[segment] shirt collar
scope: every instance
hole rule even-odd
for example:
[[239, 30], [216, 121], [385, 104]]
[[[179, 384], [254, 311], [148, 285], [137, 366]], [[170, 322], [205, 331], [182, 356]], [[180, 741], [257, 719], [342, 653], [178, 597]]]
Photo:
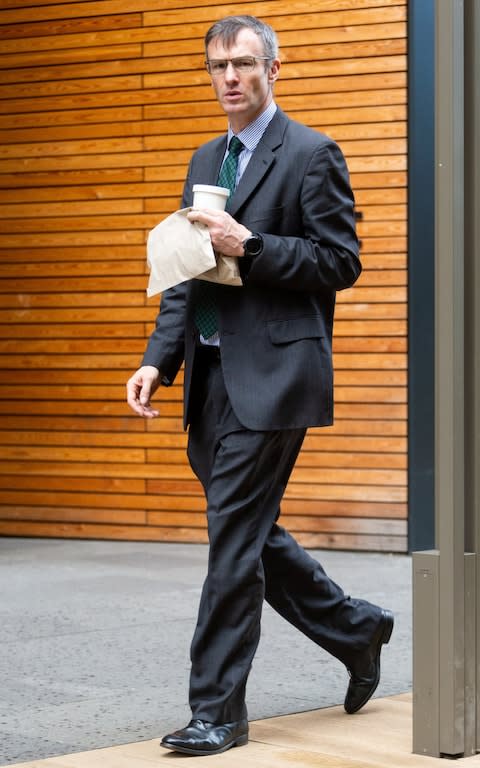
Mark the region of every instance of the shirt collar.
[[243, 129], [238, 134], [234, 134], [229, 125], [228, 132], [227, 147], [233, 135], [237, 135], [249, 152], [253, 152], [260, 141], [267, 127], [275, 114], [277, 107], [273, 99], [262, 114]]

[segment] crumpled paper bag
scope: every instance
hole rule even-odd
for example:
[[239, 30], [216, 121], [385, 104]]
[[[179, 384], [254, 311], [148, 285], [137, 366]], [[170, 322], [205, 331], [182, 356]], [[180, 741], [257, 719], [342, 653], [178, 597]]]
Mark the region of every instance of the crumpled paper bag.
[[207, 227], [199, 222], [190, 222], [187, 218], [187, 213], [193, 208], [189, 207], [177, 211], [166, 218], [150, 231], [147, 241], [147, 262], [150, 268], [149, 282], [147, 288], [147, 296], [150, 297], [189, 279], [194, 278], [236, 286], [242, 285], [237, 258], [229, 257], [214, 252]]

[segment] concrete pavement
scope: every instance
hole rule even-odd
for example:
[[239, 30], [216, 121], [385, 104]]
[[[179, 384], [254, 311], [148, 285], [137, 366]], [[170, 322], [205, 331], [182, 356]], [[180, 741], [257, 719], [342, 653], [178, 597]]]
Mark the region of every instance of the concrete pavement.
[[[0, 544], [0, 766], [154, 739], [188, 722], [188, 653], [208, 551], [204, 545], [2, 538]], [[345, 669], [265, 606], [261, 640], [248, 685], [249, 716], [254, 720], [334, 706], [343, 702], [347, 681]], [[411, 562], [408, 556], [325, 551], [312, 553], [345, 591], [393, 609], [396, 619], [394, 634], [382, 653], [382, 680], [376, 695], [382, 697], [411, 690]], [[241, 755], [245, 750], [231, 750]]]

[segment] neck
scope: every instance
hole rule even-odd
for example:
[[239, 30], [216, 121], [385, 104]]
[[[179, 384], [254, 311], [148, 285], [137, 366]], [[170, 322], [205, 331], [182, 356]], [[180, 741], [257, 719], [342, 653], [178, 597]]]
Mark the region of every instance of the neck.
[[241, 115], [231, 115], [229, 119], [229, 125], [231, 129], [234, 134], [238, 134], [257, 119], [267, 108], [271, 103], [273, 99], [273, 95], [271, 92], [268, 97], [263, 104], [260, 109], [256, 112], [254, 116], [247, 119]]

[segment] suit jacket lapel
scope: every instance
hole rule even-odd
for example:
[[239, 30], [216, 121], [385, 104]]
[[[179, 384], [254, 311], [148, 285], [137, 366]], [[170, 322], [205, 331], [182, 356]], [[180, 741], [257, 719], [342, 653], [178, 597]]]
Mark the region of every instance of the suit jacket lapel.
[[218, 177], [225, 154], [227, 143], [227, 134], [217, 139], [213, 148], [213, 155], [208, 160], [208, 164], [203, 177], [206, 180], [202, 183], [213, 185], [217, 185], [218, 181]]
[[275, 151], [282, 144], [284, 133], [288, 119], [284, 113], [277, 106], [277, 111], [272, 119], [254, 152], [240, 181], [232, 197], [228, 212], [233, 216], [246, 201], [259, 185], [271, 166], [275, 161]]

